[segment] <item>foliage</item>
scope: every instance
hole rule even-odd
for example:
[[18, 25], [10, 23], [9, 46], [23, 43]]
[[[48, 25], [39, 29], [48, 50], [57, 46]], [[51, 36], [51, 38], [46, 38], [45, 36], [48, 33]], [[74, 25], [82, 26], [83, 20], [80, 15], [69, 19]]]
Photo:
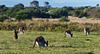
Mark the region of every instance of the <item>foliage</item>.
[[20, 4], [15, 5], [15, 6], [10, 8], [6, 11], [5, 15], [9, 17], [10, 16], [11, 17], [15, 17], [16, 13], [20, 10], [24, 9], [24, 5], [20, 3]]
[[31, 13], [26, 11], [21, 11], [17, 12], [17, 13], [15, 17], [16, 20], [21, 21], [19, 20], [31, 19], [32, 17]]
[[88, 25], [81, 23], [67, 23], [63, 22], [62, 24], [62, 22], [56, 23], [46, 21], [48, 22], [38, 21], [35, 22], [33, 21], [31, 22], [30, 20], [27, 24], [27, 20], [26, 22], [22, 21], [24, 22], [13, 22], [7, 23], [9, 22], [0, 23], [1, 27], [0, 25], [0, 30], [13, 30], [11, 29], [16, 28], [17, 29], [21, 26], [25, 27], [26, 30], [41, 31], [48, 31], [52, 32], [50, 31], [59, 32], [63, 32], [67, 29], [71, 30], [72, 31], [81, 31], [79, 32], [83, 31], [83, 27], [86, 26], [88, 26], [90, 29], [90, 31], [95, 32], [100, 32], [100, 24], [96, 23], [92, 23], [94, 24], [90, 23], [86, 24]]
[[76, 9], [73, 13], [73, 16], [78, 17], [80, 15], [81, 11], [77, 10]]
[[61, 22], [66, 22], [70, 20], [66, 17], [64, 16], [63, 16], [58, 20]]
[[77, 17], [81, 18], [86, 16], [87, 14], [85, 12], [81, 12], [79, 16]]
[[0, 15], [2, 15], [6, 12], [8, 8], [4, 5], [0, 5]]
[[95, 12], [94, 13], [94, 17], [99, 18], [100, 18], [100, 8], [97, 8]]
[[49, 10], [48, 14], [49, 13], [53, 18], [58, 18], [64, 16], [68, 17], [68, 12], [66, 8], [56, 8], [58, 9]]
[[46, 8], [47, 6], [48, 8], [49, 2], [44, 2]]
[[39, 7], [39, 2], [35, 0], [31, 2], [30, 1], [31, 6], [35, 7]]
[[[0, 16], [5, 16], [13, 18], [17, 18], [17, 20], [20, 20], [21, 18], [25, 19], [29, 19], [33, 17], [36, 18], [61, 18], [63, 16], [68, 17], [69, 16], [73, 16], [81, 18], [83, 17], [87, 17], [88, 18], [89, 17], [100, 18], [99, 14], [100, 10], [99, 12], [100, 8], [99, 7], [98, 8], [99, 4], [95, 5], [98, 7], [84, 6], [86, 7], [70, 7], [72, 6], [67, 7], [65, 6], [61, 8], [52, 8], [49, 4], [49, 2], [44, 2], [45, 6], [44, 7], [40, 6], [39, 7], [39, 2], [35, 0], [31, 2], [30, 1], [31, 7], [24, 7], [24, 5], [20, 3], [15, 5], [16, 6], [11, 7], [7, 7], [4, 5], [0, 5]], [[19, 11], [21, 15], [22, 14], [24, 16], [19, 15]], [[24, 14], [21, 13], [22, 11], [23, 13]], [[29, 18], [26, 18], [27, 17]]]
[[98, 7], [99, 8], [94, 8], [88, 11], [87, 13], [90, 17], [99, 18], [100, 18], [99, 13], [100, 15], [100, 8]]
[[41, 7], [37, 8], [33, 7], [28, 7], [30, 8], [26, 8], [22, 11], [26, 11], [30, 13], [30, 16], [38, 18], [49, 18], [49, 14], [45, 12], [48, 11], [46, 9]]
[[99, 7], [99, 4], [95, 5], [98, 7]]
[[73, 11], [74, 9], [74, 8], [70, 6], [68, 7], [65, 6], [61, 8], [66, 8], [68, 12], [69, 11]]
[[0, 5], [0, 9], [4, 8], [6, 6], [4, 5]]
[[0, 22], [2, 22], [7, 19], [9, 18], [5, 16], [1, 16], [0, 18]]
[[90, 10], [91, 10], [95, 7], [85, 6], [87, 7], [82, 7], [74, 8], [74, 10], [73, 11], [69, 11], [69, 15], [71, 16], [80, 17], [78, 18], [86, 17], [90, 17], [90, 14], [92, 14], [91, 12], [93, 12], [93, 11], [90, 12]]

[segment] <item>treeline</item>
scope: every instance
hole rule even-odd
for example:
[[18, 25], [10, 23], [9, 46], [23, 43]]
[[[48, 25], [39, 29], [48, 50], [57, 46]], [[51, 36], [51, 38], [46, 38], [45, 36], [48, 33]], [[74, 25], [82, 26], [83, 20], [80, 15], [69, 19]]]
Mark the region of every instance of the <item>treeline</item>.
[[37, 6], [24, 7], [24, 5], [20, 3], [21, 4], [18, 4], [12, 7], [7, 7], [4, 5], [0, 5], [0, 21], [2, 22], [6, 19], [14, 18], [19, 21], [22, 20], [28, 19], [32, 19], [32, 17], [37, 18], [58, 18], [72, 16], [79, 17], [80, 18], [85, 17], [89, 18], [92, 17], [96, 18], [100, 18], [100, 14], [99, 16], [100, 12], [100, 8], [98, 7], [84, 6], [86, 7], [67, 7], [65, 6], [61, 8], [57, 8], [47, 7], [41, 7], [39, 6], [35, 7]]

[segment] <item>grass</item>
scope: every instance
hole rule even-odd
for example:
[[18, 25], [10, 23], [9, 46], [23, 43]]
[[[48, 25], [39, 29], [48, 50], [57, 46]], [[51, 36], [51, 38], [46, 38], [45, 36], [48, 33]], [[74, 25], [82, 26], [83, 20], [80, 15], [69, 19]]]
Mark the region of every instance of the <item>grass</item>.
[[[91, 32], [91, 35], [87, 36], [85, 36], [83, 32], [72, 32], [74, 36], [73, 37], [73, 38], [68, 37], [64, 38], [64, 33], [56, 32], [46, 32], [30, 31], [26, 31], [25, 34], [18, 34], [18, 40], [14, 40], [13, 35], [13, 31], [0, 31], [0, 54], [99, 54], [100, 52], [100, 37], [99, 33]], [[35, 48], [32, 48], [33, 44], [33, 40], [37, 37], [35, 36], [39, 36], [40, 35], [42, 36], [46, 39], [44, 40], [48, 40], [49, 44], [49, 46], [47, 47], [41, 47], [35, 46]]]

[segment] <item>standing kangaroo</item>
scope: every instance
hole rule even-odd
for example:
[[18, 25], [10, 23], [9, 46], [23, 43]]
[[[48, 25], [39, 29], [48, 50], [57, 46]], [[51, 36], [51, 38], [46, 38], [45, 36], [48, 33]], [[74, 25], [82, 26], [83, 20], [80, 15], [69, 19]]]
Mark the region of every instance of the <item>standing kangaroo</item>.
[[90, 32], [88, 27], [84, 27], [84, 35], [90, 35]]
[[17, 32], [15, 28], [14, 30], [14, 39], [18, 39], [18, 34], [17, 36], [18, 30]]

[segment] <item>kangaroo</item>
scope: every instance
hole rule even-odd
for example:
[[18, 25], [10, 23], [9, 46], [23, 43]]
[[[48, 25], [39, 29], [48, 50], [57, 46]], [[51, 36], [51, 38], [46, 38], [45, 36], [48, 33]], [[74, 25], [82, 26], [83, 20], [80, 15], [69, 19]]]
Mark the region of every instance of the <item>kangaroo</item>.
[[39, 47], [45, 47], [45, 43], [47, 47], [48, 45], [48, 41], [45, 41], [43, 37], [41, 36], [37, 36], [39, 37], [36, 37], [33, 43], [33, 47], [34, 49], [36, 43]]
[[14, 31], [14, 39], [18, 39], [18, 34], [17, 36], [18, 32], [18, 30], [17, 32], [15, 28]]
[[19, 34], [24, 34], [25, 29], [23, 28], [25, 27], [20, 27], [18, 31], [21, 33]]
[[90, 35], [90, 32], [88, 27], [84, 27], [84, 35]]
[[69, 37], [73, 37], [73, 35], [70, 30], [66, 30], [65, 32], [65, 36], [66, 38], [66, 33]]

